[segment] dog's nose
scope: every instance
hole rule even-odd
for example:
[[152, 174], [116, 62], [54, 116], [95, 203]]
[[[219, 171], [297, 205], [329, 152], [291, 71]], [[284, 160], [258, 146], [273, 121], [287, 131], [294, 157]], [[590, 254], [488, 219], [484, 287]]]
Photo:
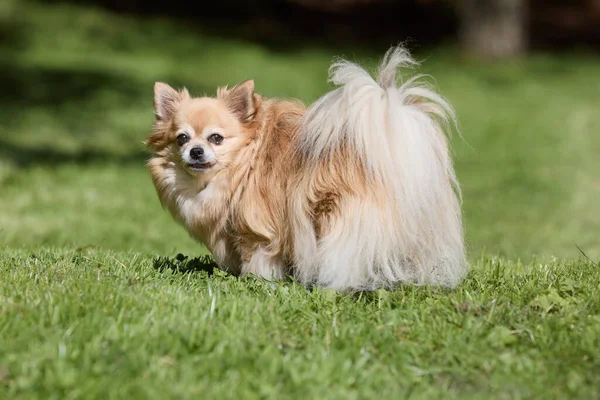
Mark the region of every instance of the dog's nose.
[[190, 157], [194, 160], [198, 160], [202, 158], [204, 151], [202, 147], [195, 147], [190, 150]]

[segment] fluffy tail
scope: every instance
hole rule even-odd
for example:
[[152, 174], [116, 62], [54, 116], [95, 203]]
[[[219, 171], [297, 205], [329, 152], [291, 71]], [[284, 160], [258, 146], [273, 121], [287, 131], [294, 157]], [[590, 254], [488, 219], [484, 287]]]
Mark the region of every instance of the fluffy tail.
[[[345, 61], [336, 62], [330, 69], [330, 81], [339, 87], [321, 98], [306, 112], [297, 145], [305, 167], [315, 175], [321, 164], [340, 165], [350, 158], [357, 160], [364, 178], [364, 189], [355, 188], [337, 200], [337, 211], [326, 221], [327, 225], [321, 234], [309, 235], [310, 218], [316, 219], [309, 204], [295, 197], [296, 207], [302, 208], [306, 216], [293, 222], [296, 230], [295, 251], [298, 278], [303, 281], [341, 289], [370, 289], [392, 285], [398, 282], [455, 286], [467, 271], [463, 238], [459, 187], [449, 153], [446, 134], [455, 122], [455, 115], [450, 105], [438, 94], [415, 77], [397, 85], [399, 67], [417, 65], [404, 48], [389, 49], [380, 65], [376, 81], [358, 65]], [[319, 190], [314, 182], [324, 180], [314, 175], [306, 183], [305, 189], [314, 194]], [[341, 178], [347, 185], [354, 178]]]

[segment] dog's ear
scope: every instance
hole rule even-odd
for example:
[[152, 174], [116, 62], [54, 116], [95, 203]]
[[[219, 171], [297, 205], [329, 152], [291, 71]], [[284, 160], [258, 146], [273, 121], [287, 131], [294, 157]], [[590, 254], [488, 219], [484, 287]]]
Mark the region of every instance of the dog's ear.
[[257, 98], [254, 92], [255, 85], [253, 80], [247, 80], [235, 86], [229, 91], [220, 91], [220, 96], [225, 102], [230, 111], [236, 115], [240, 121], [245, 122], [251, 119], [256, 114], [257, 108]]
[[175, 113], [179, 104], [181, 101], [189, 98], [189, 94], [187, 90], [177, 91], [167, 84], [160, 82], [156, 82], [154, 86], [154, 108], [156, 119], [162, 121], [171, 119]]

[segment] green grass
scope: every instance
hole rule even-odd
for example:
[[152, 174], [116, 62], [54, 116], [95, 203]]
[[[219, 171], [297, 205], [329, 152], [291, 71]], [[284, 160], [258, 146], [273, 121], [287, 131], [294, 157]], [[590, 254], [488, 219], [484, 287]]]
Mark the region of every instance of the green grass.
[[210, 278], [207, 272], [178, 272], [176, 259], [169, 262], [133, 253], [89, 249], [78, 251], [44, 249], [36, 251], [7, 251], [0, 256], [2, 279], [0, 286], [0, 374], [0, 392], [8, 398], [221, 398], [406, 398], [410, 394], [418, 398], [597, 398], [600, 394], [600, 339], [600, 268], [588, 262], [513, 263], [496, 259], [480, 259], [470, 277], [457, 291], [417, 287], [347, 296], [324, 290], [308, 290], [294, 283], [268, 283], [251, 277], [239, 279], [218, 271]]
[[217, 272], [210, 277], [195, 263], [175, 261], [178, 252], [193, 258], [206, 253], [161, 208], [143, 163], [147, 156], [142, 144], [152, 124], [152, 85], [157, 80], [188, 87], [194, 94], [213, 93], [217, 86], [254, 78], [259, 92], [269, 96], [292, 96], [310, 102], [328, 90], [326, 69], [334, 56], [343, 55], [373, 65], [386, 49], [335, 49], [296, 44], [285, 52], [239, 38], [217, 38], [192, 25], [159, 19], [119, 16], [91, 8], [6, 1], [0, 7], [0, 361], [0, 398], [296, 398], [439, 397], [506, 398], [595, 398], [599, 397], [600, 266], [580, 255], [577, 245], [593, 260], [600, 258], [600, 156], [600, 118], [600, 58], [582, 53], [537, 54], [513, 63], [483, 64], [460, 58], [452, 48], [421, 49], [415, 54], [457, 111], [464, 140], [453, 139], [457, 173], [463, 189], [465, 220], [473, 272], [456, 291], [407, 287], [354, 296], [343, 296], [290, 283], [271, 284], [250, 278], [239, 279]]

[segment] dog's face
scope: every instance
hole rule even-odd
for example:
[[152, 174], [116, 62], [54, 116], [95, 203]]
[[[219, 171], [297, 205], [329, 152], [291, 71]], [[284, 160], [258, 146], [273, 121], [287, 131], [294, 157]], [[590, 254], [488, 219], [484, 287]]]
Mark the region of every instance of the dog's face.
[[251, 141], [253, 130], [249, 128], [256, 111], [258, 98], [254, 93], [254, 82], [246, 81], [230, 90], [220, 89], [216, 98], [192, 98], [186, 90], [178, 91], [163, 83], [155, 83], [154, 104], [156, 119], [153, 133], [146, 142], [158, 155], [173, 163], [189, 175], [209, 178], [230, 165], [240, 150]]

